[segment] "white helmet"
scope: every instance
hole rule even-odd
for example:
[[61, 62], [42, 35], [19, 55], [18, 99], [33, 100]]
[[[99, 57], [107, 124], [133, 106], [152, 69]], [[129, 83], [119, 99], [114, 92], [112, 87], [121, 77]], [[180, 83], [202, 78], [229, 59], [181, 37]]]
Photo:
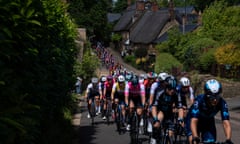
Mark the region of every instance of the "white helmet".
[[105, 82], [107, 79], [107, 77], [106, 76], [102, 76], [101, 78], [101, 82]]
[[98, 78], [94, 77], [91, 79], [92, 84], [93, 83], [94, 84], [98, 83]]
[[125, 81], [125, 77], [123, 75], [119, 75], [117, 80], [119, 81], [117, 82], [124, 82]]
[[164, 72], [160, 72], [162, 73], [159, 73], [158, 78], [160, 81], [163, 81], [169, 76], [168, 73]]
[[185, 87], [188, 86], [190, 86], [190, 80], [186, 77], [182, 77], [180, 80], [181, 85]]

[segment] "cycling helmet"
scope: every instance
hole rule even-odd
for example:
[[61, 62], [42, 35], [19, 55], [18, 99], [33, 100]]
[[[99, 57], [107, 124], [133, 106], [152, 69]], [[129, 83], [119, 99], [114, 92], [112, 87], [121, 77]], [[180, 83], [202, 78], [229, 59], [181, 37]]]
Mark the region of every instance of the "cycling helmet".
[[139, 79], [137, 75], [133, 75], [132, 79], [131, 80], [132, 84], [134, 85], [138, 85], [139, 83]]
[[222, 87], [220, 83], [216, 80], [214, 79], [210, 79], [212, 80], [208, 80], [205, 84], [204, 87], [204, 91], [206, 95], [219, 95], [222, 91]]
[[107, 75], [107, 80], [113, 80], [113, 78], [110, 74], [108, 77]]
[[150, 72], [147, 74], [147, 78], [152, 79], [157, 78], [157, 74], [154, 72]]
[[98, 78], [97, 77], [93, 77], [91, 80], [92, 83], [94, 84], [98, 83]]
[[133, 75], [131, 72], [127, 72], [125, 76], [126, 81], [130, 81], [132, 79]]
[[206, 100], [209, 105], [212, 106], [216, 106], [220, 98], [220, 94], [222, 91], [222, 87], [220, 83], [216, 80], [214, 79], [210, 79], [212, 80], [208, 80], [205, 84], [204, 87], [204, 91], [206, 96]]
[[118, 80], [117, 78], [118, 82], [125, 82], [125, 77], [122, 75], [118, 76]]
[[107, 77], [106, 76], [102, 76], [101, 78], [101, 82], [105, 82], [107, 79]]
[[166, 88], [169, 89], [176, 89], [177, 85], [177, 81], [175, 77], [173, 76], [168, 76], [165, 80], [166, 84]]
[[163, 81], [168, 77], [168, 73], [164, 72], [160, 72], [162, 73], [159, 73], [158, 78], [158, 80]]
[[184, 87], [186, 87], [190, 86], [190, 80], [186, 77], [182, 77], [180, 80], [180, 84]]

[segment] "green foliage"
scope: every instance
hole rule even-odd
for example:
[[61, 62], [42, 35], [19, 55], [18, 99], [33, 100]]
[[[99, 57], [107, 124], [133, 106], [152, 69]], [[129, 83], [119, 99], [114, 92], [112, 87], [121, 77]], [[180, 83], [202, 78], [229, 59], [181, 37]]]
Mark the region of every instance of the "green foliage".
[[96, 35], [96, 38], [104, 41], [108, 41], [110, 40], [111, 28], [107, 22], [107, 13], [110, 8], [111, 10], [111, 5], [110, 1], [104, 0], [70, 0], [69, 2], [68, 0], [69, 6], [68, 11], [73, 19], [74, 19], [78, 26], [78, 27], [82, 27], [86, 28], [88, 36], [89, 35]]
[[97, 76], [96, 72], [95, 74], [96, 69], [100, 66], [100, 63], [98, 58], [95, 54], [91, 52], [90, 48], [87, 48], [85, 52], [84, 51], [83, 59], [81, 63], [79, 62], [78, 61], [74, 68], [76, 72], [77, 76], [79, 76], [83, 78], [84, 79], [83, 83], [83, 87], [85, 87], [89, 82], [92, 77], [93, 76]]
[[13, 0], [11, 1], [5, 0], [0, 1], [0, 2], [0, 22], [0, 43], [1, 47], [0, 60], [0, 67], [1, 71], [0, 78], [0, 130], [1, 128], [0, 137], [1, 143], [9, 144], [12, 143], [24, 144], [29, 143], [62, 143], [66, 144], [70, 141], [71, 133], [71, 120], [65, 117], [63, 109], [69, 109], [72, 100], [69, 94], [69, 92], [74, 82], [72, 77], [74, 73], [73, 66], [77, 50], [75, 46], [76, 31], [75, 26], [66, 13], [65, 5], [61, 1], [55, 0]]
[[114, 33], [111, 38], [111, 41], [116, 42], [117, 42], [121, 41], [122, 37], [120, 34]]
[[154, 71], [158, 73], [163, 71], [168, 72], [170, 72], [173, 67], [181, 67], [181, 63], [175, 58], [170, 54], [168, 53], [160, 53], [156, 58], [155, 68]]
[[200, 54], [199, 60], [200, 64], [198, 65], [200, 66], [199, 69], [203, 72], [209, 72], [209, 69], [210, 71], [212, 65], [216, 63], [215, 56], [214, 58], [214, 54], [216, 50], [217, 49], [211, 48], [207, 51], [207, 52], [202, 54], [201, 56]]
[[127, 7], [127, 1], [125, 0], [118, 0], [113, 6], [112, 12], [116, 13], [120, 13], [124, 11]]
[[124, 57], [124, 61], [127, 63], [131, 64], [132, 66], [137, 67], [136, 64], [136, 57], [133, 55], [128, 55]]

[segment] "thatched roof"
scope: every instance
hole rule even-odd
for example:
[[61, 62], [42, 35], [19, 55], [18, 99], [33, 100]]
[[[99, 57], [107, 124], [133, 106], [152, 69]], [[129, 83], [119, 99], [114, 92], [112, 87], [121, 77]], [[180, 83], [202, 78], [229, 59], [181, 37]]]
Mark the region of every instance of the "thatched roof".
[[120, 18], [116, 25], [114, 26], [113, 31], [117, 32], [122, 31], [128, 31], [130, 27], [132, 24], [132, 18], [134, 15], [135, 14], [135, 10], [128, 10], [127, 12], [126, 10]]
[[[165, 33], [155, 40], [154, 39], [154, 43], [160, 43], [166, 41], [168, 38], [168, 32], [165, 32]], [[188, 24], [190, 25], [185, 25], [185, 32], [184, 30], [185, 33], [190, 32], [195, 30], [198, 26], [197, 24]], [[180, 32], [183, 33], [183, 29], [184, 31], [183, 27], [184, 29], [183, 25], [179, 25], [178, 27]]]
[[138, 22], [137, 24], [130, 33], [130, 41], [135, 43], [139, 43], [148, 44], [154, 41], [157, 37], [161, 31], [162, 29], [169, 20], [169, 13], [165, 11], [166, 12], [160, 11], [146, 11], [145, 13]]

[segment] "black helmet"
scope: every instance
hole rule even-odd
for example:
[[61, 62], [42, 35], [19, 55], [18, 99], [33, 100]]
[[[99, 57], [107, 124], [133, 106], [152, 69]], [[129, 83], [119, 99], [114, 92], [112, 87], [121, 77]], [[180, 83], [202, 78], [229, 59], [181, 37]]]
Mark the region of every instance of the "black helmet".
[[171, 75], [169, 76], [165, 79], [166, 84], [166, 88], [169, 89], [176, 89], [177, 85], [177, 81], [175, 77]]

